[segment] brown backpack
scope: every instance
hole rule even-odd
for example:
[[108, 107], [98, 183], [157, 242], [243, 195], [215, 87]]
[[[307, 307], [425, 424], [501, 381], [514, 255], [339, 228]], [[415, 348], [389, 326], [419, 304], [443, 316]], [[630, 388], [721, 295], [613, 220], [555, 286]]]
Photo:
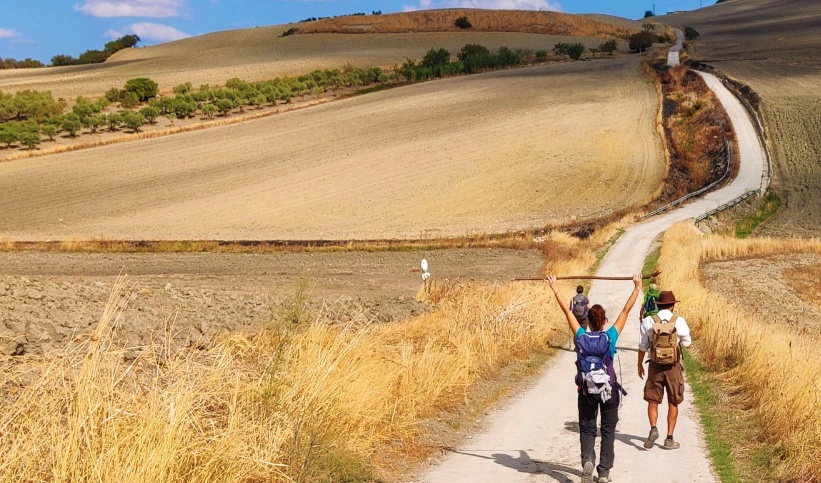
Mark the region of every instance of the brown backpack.
[[650, 340], [650, 360], [658, 364], [667, 365], [671, 365], [677, 363], [680, 357], [680, 352], [678, 340], [678, 335], [676, 334], [675, 323], [677, 316], [673, 315], [669, 321], [662, 321], [656, 314], [652, 315], [653, 323], [652, 332]]

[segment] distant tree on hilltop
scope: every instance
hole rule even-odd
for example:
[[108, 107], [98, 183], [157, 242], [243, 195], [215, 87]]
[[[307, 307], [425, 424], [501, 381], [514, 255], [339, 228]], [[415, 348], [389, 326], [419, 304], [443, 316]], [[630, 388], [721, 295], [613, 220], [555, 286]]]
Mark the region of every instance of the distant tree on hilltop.
[[455, 26], [461, 29], [467, 29], [472, 27], [472, 24], [471, 24], [466, 16], [462, 16], [457, 18], [454, 22]]

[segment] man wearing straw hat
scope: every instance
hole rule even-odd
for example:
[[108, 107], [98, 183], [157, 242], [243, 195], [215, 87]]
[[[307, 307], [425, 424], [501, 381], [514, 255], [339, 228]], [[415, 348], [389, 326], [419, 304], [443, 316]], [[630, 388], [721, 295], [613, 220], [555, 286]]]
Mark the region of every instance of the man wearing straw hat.
[[657, 303], [659, 310], [657, 314], [644, 317], [640, 327], [640, 339], [638, 355], [638, 376], [644, 379], [644, 355], [649, 352], [647, 378], [644, 390], [644, 398], [648, 403], [648, 416], [651, 427], [649, 435], [644, 444], [645, 449], [651, 449], [660, 435], [656, 426], [658, 417], [658, 406], [662, 403], [665, 391], [668, 399], [667, 436], [662, 447], [666, 449], [677, 449], [680, 445], [673, 436], [678, 414], [678, 405], [684, 400], [684, 382], [680, 346], [687, 346], [691, 344], [690, 330], [684, 318], [672, 313], [677, 301], [672, 291], [661, 291]]

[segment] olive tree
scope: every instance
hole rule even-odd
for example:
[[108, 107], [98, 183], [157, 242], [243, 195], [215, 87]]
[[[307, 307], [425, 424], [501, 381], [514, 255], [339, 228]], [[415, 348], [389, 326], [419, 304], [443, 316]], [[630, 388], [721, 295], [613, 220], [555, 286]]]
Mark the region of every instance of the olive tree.
[[127, 81], [124, 86], [123, 90], [127, 92], [131, 92], [135, 94], [140, 102], [145, 102], [152, 98], [156, 97], [158, 90], [158, 84], [154, 81], [148, 78], [135, 78]]

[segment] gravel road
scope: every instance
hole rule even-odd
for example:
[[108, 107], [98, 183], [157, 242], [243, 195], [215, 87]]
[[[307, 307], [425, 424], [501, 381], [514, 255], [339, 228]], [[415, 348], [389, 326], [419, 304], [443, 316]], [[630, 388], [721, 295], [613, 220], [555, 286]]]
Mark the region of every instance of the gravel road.
[[[448, 453], [412, 481], [418, 482], [494, 482], [579, 481], [581, 472], [575, 385], [573, 381], [575, 353], [564, 351], [554, 358], [531, 389], [509, 400], [504, 406], [488, 415], [484, 430]], [[692, 393], [688, 385], [684, 402], [681, 406], [675, 435], [682, 447], [676, 451], [666, 451], [657, 445], [648, 451], [641, 445], [649, 429], [642, 393], [643, 383], [636, 374], [636, 350], [638, 342], [638, 304], [631, 314], [617, 345], [621, 364], [621, 381], [628, 393], [621, 410], [616, 439], [616, 461], [610, 477], [616, 482], [656, 482], [663, 473], [667, 482], [717, 482], [708, 459], [696, 411], [691, 404]], [[700, 73], [724, 105], [732, 121], [740, 146], [741, 167], [738, 177], [730, 184], [680, 208], [631, 227], [609, 251], [598, 271], [600, 275], [632, 274], [639, 271], [654, 239], [677, 221], [691, 219], [752, 189], [758, 189], [764, 165], [764, 157], [753, 125], [737, 99], [712, 75]], [[620, 310], [631, 288], [628, 282], [595, 281], [588, 295], [592, 302], [602, 304], [613, 318]], [[660, 430], [665, 430], [665, 408], [660, 411]]]

